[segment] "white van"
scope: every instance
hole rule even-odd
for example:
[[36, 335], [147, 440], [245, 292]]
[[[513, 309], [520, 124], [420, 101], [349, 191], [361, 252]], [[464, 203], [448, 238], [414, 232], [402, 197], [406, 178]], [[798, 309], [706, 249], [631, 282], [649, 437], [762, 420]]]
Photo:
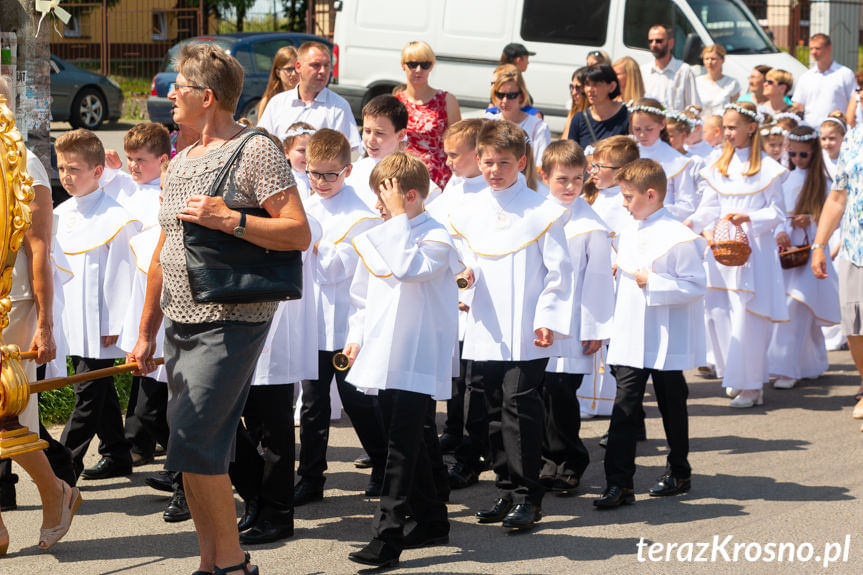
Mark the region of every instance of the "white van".
[[455, 94], [463, 107], [485, 108], [489, 100], [491, 76], [506, 43], [520, 42], [533, 52], [525, 78], [536, 107], [543, 111], [552, 129], [562, 130], [569, 93], [568, 85], [573, 71], [584, 65], [588, 51], [604, 50], [615, 60], [628, 54], [641, 64], [653, 59], [647, 45], [648, 29], [655, 24], [669, 24], [675, 37], [674, 56], [698, 66], [703, 45], [722, 44], [728, 52], [723, 72], [737, 79], [746, 92], [750, 70], [760, 64], [786, 69], [797, 78], [807, 70], [798, 60], [776, 48], [740, 0], [338, 0], [334, 40], [338, 50], [339, 82], [331, 87], [348, 100], [358, 117], [363, 104], [378, 94], [387, 93], [406, 79], [399, 65], [401, 48], [410, 41], [423, 40], [432, 45], [438, 59], [429, 84]]

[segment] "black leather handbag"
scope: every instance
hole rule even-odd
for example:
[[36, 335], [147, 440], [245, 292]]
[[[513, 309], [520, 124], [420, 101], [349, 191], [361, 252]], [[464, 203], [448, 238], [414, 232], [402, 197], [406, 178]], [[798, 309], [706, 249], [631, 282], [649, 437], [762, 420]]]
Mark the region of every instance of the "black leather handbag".
[[[302, 254], [298, 251], [286, 251], [270, 250], [229, 234], [193, 223], [183, 221], [186, 264], [193, 300], [198, 303], [221, 303], [226, 304], [251, 303], [299, 299], [302, 295]], [[218, 174], [207, 195], [220, 196], [231, 167], [237, 160], [248, 141], [260, 133], [252, 129], [242, 140]], [[231, 208], [252, 216], [270, 217], [264, 208]]]

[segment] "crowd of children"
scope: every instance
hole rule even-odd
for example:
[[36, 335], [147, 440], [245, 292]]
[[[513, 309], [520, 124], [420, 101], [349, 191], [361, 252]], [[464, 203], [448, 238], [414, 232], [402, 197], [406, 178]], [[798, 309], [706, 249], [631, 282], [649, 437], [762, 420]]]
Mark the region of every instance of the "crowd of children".
[[[825, 331], [839, 322], [837, 282], [828, 257], [828, 280], [817, 280], [806, 266], [782, 269], [780, 253], [811, 243], [846, 128], [840, 116], [832, 116], [816, 130], [787, 113], [766, 121], [752, 103], [728, 104], [722, 116], [703, 116], [697, 106], [669, 116], [657, 100], [641, 99], [630, 104], [630, 135], [599, 140], [589, 155], [570, 139], [551, 143], [531, 132], [510, 120], [509, 106], [524, 89], [506, 76], [493, 87], [500, 118], [464, 120], [448, 128], [442, 141], [453, 176], [441, 192], [420, 160], [402, 151], [409, 114], [396, 96], [376, 96], [363, 107], [363, 157], [351, 163], [351, 144], [342, 132], [297, 121], [281, 141], [312, 227], [312, 244], [304, 254], [304, 299], [281, 304], [269, 331], [237, 440], [237, 462], [230, 475], [247, 508], [241, 522], [241, 541], [253, 545], [293, 535], [293, 507], [323, 499], [333, 389], [337, 394], [371, 463], [367, 497], [381, 497], [370, 543], [349, 558], [373, 566], [395, 566], [403, 549], [446, 542], [449, 531], [446, 508], [450, 490], [474, 485], [483, 469], [493, 468], [497, 493], [476, 515], [478, 522], [528, 530], [541, 519], [543, 494], [576, 490], [590, 458], [579, 436], [582, 417], [611, 416], [605, 456], [606, 491], [593, 504], [603, 510], [634, 502], [635, 445], [644, 435], [643, 396], [651, 379], [669, 446], [666, 472], [648, 494], [671, 496], [691, 489], [685, 370], [702, 368], [720, 378], [734, 408], [763, 404], [765, 383], [784, 389], [827, 371], [827, 340], [841, 346], [841, 334]], [[57, 208], [56, 248], [69, 280], [58, 285], [64, 340], [77, 372], [108, 366], [135, 345], [151, 255], [158, 249], [159, 181], [172, 150], [167, 131], [154, 123], [133, 127], [124, 139], [129, 173], [105, 167], [105, 152], [95, 134], [77, 129], [56, 140], [61, 182], [72, 197]], [[77, 472], [92, 480], [130, 473], [132, 465], [151, 462], [157, 444], [167, 444], [164, 373], [136, 379], [124, 426], [114, 387], [97, 381], [76, 385], [76, 407], [61, 439], [73, 453]], [[717, 232], [745, 239], [751, 252], [743, 265], [726, 265], [707, 246]], [[300, 383], [298, 481], [294, 487], [293, 384]], [[100, 438], [98, 465], [83, 470], [83, 457], [94, 434]], [[444, 433], [439, 439], [434, 425], [435, 400], [448, 401]], [[441, 452], [453, 453], [455, 464], [446, 469]]]

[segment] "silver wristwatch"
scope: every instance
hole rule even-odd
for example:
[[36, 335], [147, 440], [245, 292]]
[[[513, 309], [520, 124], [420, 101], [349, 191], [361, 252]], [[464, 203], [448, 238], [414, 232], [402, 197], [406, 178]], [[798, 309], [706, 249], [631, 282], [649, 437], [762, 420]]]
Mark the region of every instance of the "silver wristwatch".
[[245, 227], [246, 219], [246, 213], [241, 212], [241, 216], [239, 224], [233, 229], [233, 235], [238, 238], [244, 238], [246, 231]]

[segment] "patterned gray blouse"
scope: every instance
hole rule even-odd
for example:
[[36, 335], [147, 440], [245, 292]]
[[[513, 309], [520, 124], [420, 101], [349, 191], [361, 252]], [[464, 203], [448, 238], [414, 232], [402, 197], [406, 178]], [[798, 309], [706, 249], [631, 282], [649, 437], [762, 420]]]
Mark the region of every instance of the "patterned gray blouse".
[[[238, 135], [220, 147], [199, 157], [189, 158], [188, 153], [194, 146], [182, 150], [170, 163], [165, 179], [165, 187], [159, 215], [159, 222], [165, 234], [165, 241], [160, 257], [163, 275], [161, 307], [167, 317], [175, 322], [192, 324], [225, 321], [256, 322], [269, 320], [277, 309], [278, 302], [239, 304], [196, 303], [192, 297], [186, 265], [182, 222], [175, 216], [184, 208], [191, 194], [204, 194], [208, 192], [220, 169], [229, 158], [241, 139]], [[285, 157], [271, 140], [264, 136], [255, 136], [249, 141], [229, 174], [223, 195], [228, 208], [259, 207], [268, 197], [296, 185]]]

